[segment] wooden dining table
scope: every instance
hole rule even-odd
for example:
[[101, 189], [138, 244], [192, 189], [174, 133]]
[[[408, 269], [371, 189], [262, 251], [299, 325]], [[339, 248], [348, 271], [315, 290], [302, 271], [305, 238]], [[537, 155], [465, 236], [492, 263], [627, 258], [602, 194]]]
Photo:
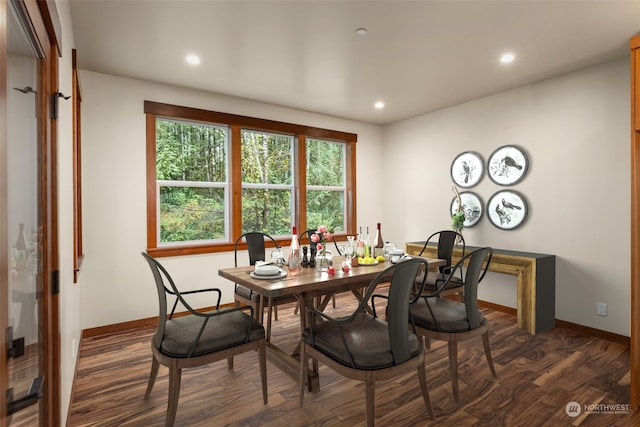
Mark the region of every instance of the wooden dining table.
[[[300, 309], [300, 332], [304, 330], [308, 321], [306, 307], [312, 307], [323, 310], [332, 296], [338, 293], [351, 292], [361, 301], [362, 292], [376, 275], [387, 268], [392, 264], [381, 262], [374, 265], [361, 265], [352, 268], [347, 272], [343, 272], [341, 266], [345, 257], [334, 257], [334, 264], [336, 271], [334, 275], [330, 275], [325, 271], [321, 271], [314, 268], [304, 268], [297, 272], [289, 272], [287, 266], [281, 267], [287, 276], [272, 279], [256, 278], [252, 273], [256, 267], [252, 266], [219, 269], [219, 275], [231, 281], [246, 287], [261, 295], [262, 307], [266, 307], [269, 298], [284, 295], [292, 295], [298, 300]], [[293, 353], [286, 352], [268, 340], [267, 349], [269, 360], [289, 376], [298, 381], [300, 364], [296, 348]], [[319, 391], [319, 382], [317, 369], [309, 369], [308, 387], [310, 391], [315, 392]], [[433, 258], [426, 258], [430, 270], [436, 270], [440, 266], [445, 265], [445, 260]]]

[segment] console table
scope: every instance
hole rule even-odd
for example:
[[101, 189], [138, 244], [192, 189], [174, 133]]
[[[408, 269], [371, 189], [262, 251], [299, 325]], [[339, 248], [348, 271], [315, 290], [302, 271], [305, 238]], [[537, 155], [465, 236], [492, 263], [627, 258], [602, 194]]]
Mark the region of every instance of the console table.
[[[526, 330], [532, 334], [536, 334], [555, 327], [555, 255], [533, 253], [498, 249], [494, 249], [493, 257], [488, 271], [517, 276], [517, 324], [519, 328]], [[405, 243], [405, 251], [411, 255], [418, 255], [424, 246], [424, 241]], [[436, 246], [430, 244], [423, 255], [429, 257], [437, 257]], [[455, 248], [452, 263], [456, 262], [461, 258], [462, 252], [461, 248]], [[473, 251], [478, 247], [466, 246], [466, 253]]]

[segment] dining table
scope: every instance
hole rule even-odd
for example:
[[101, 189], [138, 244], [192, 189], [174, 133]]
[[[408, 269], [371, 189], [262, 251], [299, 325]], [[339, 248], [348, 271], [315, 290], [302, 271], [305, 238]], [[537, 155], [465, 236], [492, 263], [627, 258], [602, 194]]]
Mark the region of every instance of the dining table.
[[[287, 266], [282, 266], [280, 274], [275, 277], [263, 277], [255, 275], [255, 266], [248, 266], [219, 269], [218, 273], [222, 277], [248, 288], [259, 294], [261, 299], [260, 306], [267, 307], [269, 298], [285, 295], [293, 295], [299, 304], [300, 333], [305, 329], [308, 321], [307, 307], [323, 310], [334, 294], [346, 292], [352, 292], [355, 297], [361, 300], [363, 296], [362, 290], [367, 287], [374, 277], [392, 265], [388, 262], [379, 262], [369, 265], [361, 264], [344, 271], [341, 267], [344, 261], [344, 257], [335, 257], [333, 261], [335, 273], [330, 275], [326, 269], [304, 268], [295, 272], [289, 271]], [[298, 352], [299, 348], [290, 353], [283, 350], [269, 340], [267, 344], [267, 352], [269, 360], [285, 373], [297, 382], [299, 377], [300, 365]], [[313, 368], [309, 370], [308, 390], [312, 392], [319, 392], [319, 380], [316, 364]], [[426, 257], [430, 271], [446, 264], [446, 260]]]

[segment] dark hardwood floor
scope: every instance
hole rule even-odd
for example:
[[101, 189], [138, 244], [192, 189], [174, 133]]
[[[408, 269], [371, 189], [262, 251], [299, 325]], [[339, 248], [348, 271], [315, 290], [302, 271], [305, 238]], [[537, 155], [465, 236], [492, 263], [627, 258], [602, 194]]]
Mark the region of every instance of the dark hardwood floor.
[[[376, 425], [381, 426], [635, 426], [640, 425], [640, 414], [626, 409], [629, 399], [629, 349], [623, 345], [560, 328], [534, 336], [517, 328], [515, 316], [485, 309], [490, 325], [491, 348], [498, 378], [492, 377], [485, 359], [480, 339], [459, 343], [460, 403], [453, 400], [449, 375], [446, 342], [433, 342], [427, 356], [427, 376], [430, 394], [437, 418], [436, 423], [430, 419], [421, 397], [418, 380], [414, 375], [407, 375], [398, 380], [378, 383], [376, 391]], [[272, 364], [268, 363], [268, 405], [262, 404], [256, 353], [250, 352], [234, 359], [234, 370], [228, 371], [224, 362], [183, 372], [176, 426], [364, 426], [364, 388], [362, 383], [342, 378], [321, 364], [320, 371], [321, 392], [305, 395], [304, 408], [298, 408], [298, 385]], [[68, 422], [68, 426], [164, 426], [168, 387], [168, 370], [162, 366], [151, 397], [144, 399], [151, 361], [150, 339], [153, 329], [143, 329], [83, 339]], [[279, 320], [274, 323], [272, 342], [288, 350], [295, 348], [299, 334], [298, 318], [293, 313], [295, 305], [279, 307]], [[355, 306], [355, 298], [344, 294], [337, 297], [337, 309], [327, 309], [331, 312], [351, 312]], [[570, 418], [566, 409], [569, 402], [576, 402], [582, 413]]]

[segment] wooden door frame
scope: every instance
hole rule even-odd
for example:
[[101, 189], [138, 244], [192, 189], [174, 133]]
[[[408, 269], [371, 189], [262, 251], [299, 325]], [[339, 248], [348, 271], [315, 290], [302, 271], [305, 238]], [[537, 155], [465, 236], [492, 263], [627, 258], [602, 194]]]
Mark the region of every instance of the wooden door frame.
[[631, 165], [631, 303], [630, 359], [630, 405], [633, 410], [637, 410], [640, 403], [640, 267], [640, 223], [638, 219], [640, 215], [640, 36], [636, 36], [630, 39], [631, 59]]
[[[42, 245], [42, 289], [38, 306], [43, 335], [41, 339], [42, 353], [40, 362], [42, 371], [45, 375], [44, 395], [40, 402], [42, 415], [42, 425], [55, 427], [60, 426], [60, 343], [59, 320], [59, 284], [57, 280], [59, 267], [57, 197], [57, 119], [52, 116], [54, 94], [58, 93], [58, 57], [61, 50], [60, 23], [54, 1], [41, 0], [14, 0], [22, 6], [32, 27], [33, 32], [44, 54], [44, 59], [38, 61], [38, 77], [36, 97], [38, 152], [38, 173], [41, 178], [39, 183], [38, 198]], [[6, 132], [7, 104], [7, 19], [8, 7], [7, 0], [0, 0], [0, 96], [0, 170], [5, 171], [8, 162], [6, 150], [8, 136]], [[0, 213], [0, 304], [8, 304], [8, 285], [7, 280], [9, 273], [8, 259], [9, 235], [6, 211]], [[0, 427], [7, 426], [7, 403], [6, 390], [8, 386], [6, 351], [6, 339], [0, 339]], [[7, 201], [6, 175], [0, 182], [0, 201]], [[0, 315], [0, 330], [3, 335], [7, 326], [5, 319]]]

